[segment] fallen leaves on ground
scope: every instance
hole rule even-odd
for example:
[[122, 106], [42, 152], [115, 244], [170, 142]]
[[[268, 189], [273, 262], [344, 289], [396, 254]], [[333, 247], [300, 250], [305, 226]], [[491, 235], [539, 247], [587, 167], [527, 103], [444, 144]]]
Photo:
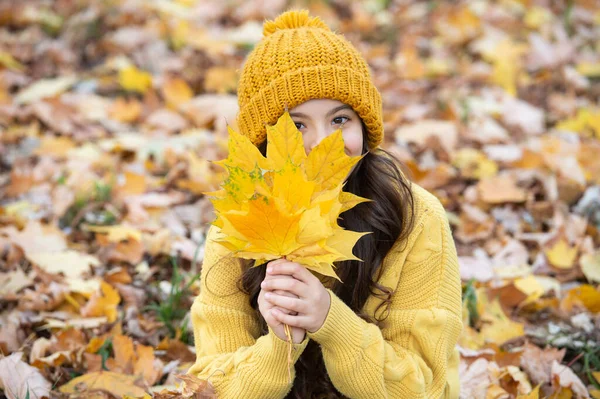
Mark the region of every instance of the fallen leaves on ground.
[[[600, 259], [600, 130], [598, 100], [600, 72], [600, 11], [594, 1], [548, 2], [517, 1], [401, 2], [319, 2], [291, 1], [200, 2], [194, 0], [143, 2], [53, 2], [12, 0], [0, 5], [0, 198], [0, 380], [5, 397], [26, 397], [28, 379], [30, 397], [81, 398], [214, 397], [210, 382], [183, 376], [195, 357], [188, 314], [192, 299], [199, 291], [197, 276], [202, 264], [205, 234], [215, 215], [211, 202], [201, 193], [217, 190], [224, 171], [210, 162], [227, 158], [228, 127], [236, 130], [236, 91], [243, 58], [262, 36], [262, 20], [274, 17], [286, 7], [307, 7], [356, 44], [368, 60], [382, 97], [386, 138], [383, 146], [403, 160], [408, 175], [439, 198], [447, 211], [458, 251], [463, 288], [464, 329], [459, 341], [462, 398], [554, 398], [600, 397]], [[356, 202], [346, 197], [344, 207]]]

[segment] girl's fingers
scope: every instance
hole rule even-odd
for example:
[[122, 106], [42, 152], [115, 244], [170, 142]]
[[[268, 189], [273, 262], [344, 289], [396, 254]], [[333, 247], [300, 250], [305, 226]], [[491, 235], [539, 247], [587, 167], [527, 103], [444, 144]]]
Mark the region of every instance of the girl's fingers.
[[282, 312], [283, 313], [292, 315], [296, 315], [299, 313], [295, 311], [294, 311], [284, 308], [277, 306], [273, 306], [272, 309], [277, 309], [277, 310]]
[[299, 313], [305, 313], [306, 309], [305, 303], [301, 299], [284, 296], [271, 293], [265, 293], [265, 299], [274, 305], [274, 306]]
[[281, 258], [274, 260], [267, 263], [267, 267], [275, 265], [286, 262], [289, 262], [284, 258]]
[[293, 294], [300, 298], [305, 298], [308, 293], [308, 286], [301, 281], [294, 278], [278, 278], [276, 279], [265, 279], [261, 284], [261, 289], [268, 291], [272, 291], [279, 290], [288, 291]]
[[286, 324], [292, 327], [304, 328], [305, 322], [306, 317], [302, 316], [296, 316], [288, 315], [276, 309], [271, 309], [271, 314], [275, 319], [281, 323]]
[[269, 264], [267, 268], [267, 275], [276, 275], [280, 274], [285, 275], [289, 275], [307, 284], [313, 281], [316, 277], [311, 274], [305, 267], [297, 263], [293, 262], [286, 261], [277, 263]]
[[297, 296], [292, 293], [288, 291], [282, 290], [273, 290], [272, 292], [276, 294], [285, 296], [295, 298], [297, 298]]

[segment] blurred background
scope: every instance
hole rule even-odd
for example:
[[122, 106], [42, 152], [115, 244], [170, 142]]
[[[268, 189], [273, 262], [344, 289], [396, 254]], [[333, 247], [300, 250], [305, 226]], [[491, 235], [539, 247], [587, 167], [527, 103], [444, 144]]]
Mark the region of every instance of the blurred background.
[[[74, 397], [193, 397], [177, 390], [178, 378], [195, 360], [189, 314], [190, 303], [198, 293], [205, 234], [214, 216], [210, 202], [201, 193], [215, 189], [223, 175], [209, 161], [226, 157], [227, 125], [235, 127], [237, 82], [244, 57], [262, 37], [262, 22], [290, 8], [305, 8], [344, 35], [365, 55], [384, 101], [385, 147], [399, 156], [413, 180], [435, 194], [445, 205], [457, 245], [463, 282], [464, 330], [459, 343], [461, 354], [461, 398], [600, 398], [600, 46], [600, 4], [592, 0], [409, 1], [405, 0], [329, 1], [194, 1], [1, 0], [0, 5], [0, 377], [1, 398]], [[198, 381], [192, 390], [197, 394], [205, 388]]]

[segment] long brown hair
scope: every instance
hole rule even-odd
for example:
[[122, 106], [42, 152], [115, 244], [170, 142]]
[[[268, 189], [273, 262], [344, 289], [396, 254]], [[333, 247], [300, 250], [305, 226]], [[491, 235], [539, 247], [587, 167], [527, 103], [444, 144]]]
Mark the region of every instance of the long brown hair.
[[[369, 152], [366, 143], [367, 130], [363, 123], [363, 157], [348, 177], [344, 190], [374, 201], [359, 204], [341, 215], [338, 224], [345, 229], [361, 232], [373, 232], [364, 236], [358, 241], [353, 250], [354, 255], [363, 261], [345, 261], [336, 263], [336, 272], [344, 284], [335, 279], [331, 290], [360, 317], [368, 322], [379, 325], [387, 316], [393, 290], [377, 283], [382, 271], [382, 261], [397, 240], [405, 238], [412, 228], [414, 204], [409, 182], [399, 170], [400, 161], [389, 152], [379, 148]], [[334, 387], [327, 373], [319, 345], [311, 339], [295, 366], [296, 376], [292, 389], [286, 397], [299, 399], [316, 398], [345, 398]], [[266, 271], [265, 266], [251, 267], [254, 261], [245, 261], [243, 272], [238, 283], [238, 288], [248, 294], [251, 305], [256, 311], [264, 334], [268, 332], [267, 325], [258, 309], [258, 297]], [[382, 316], [363, 314], [362, 309], [369, 295], [374, 295], [384, 300], [374, 313]], [[258, 147], [264, 156], [266, 153], [266, 141]], [[385, 306], [384, 312], [379, 312], [381, 306]]]

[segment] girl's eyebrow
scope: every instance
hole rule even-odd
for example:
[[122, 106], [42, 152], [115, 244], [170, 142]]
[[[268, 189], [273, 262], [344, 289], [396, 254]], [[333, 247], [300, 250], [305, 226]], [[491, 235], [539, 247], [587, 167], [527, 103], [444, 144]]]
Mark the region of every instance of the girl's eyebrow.
[[[328, 117], [338, 112], [339, 111], [346, 109], [352, 109], [349, 105], [345, 104], [342, 105], [337, 107], [329, 111], [326, 115], [326, 117]], [[289, 115], [293, 117], [306, 118], [310, 118], [305, 114], [297, 112], [289, 113], [291, 114]]]
[[328, 117], [338, 112], [339, 111], [346, 109], [352, 109], [349, 105], [345, 104], [342, 105], [337, 107], [333, 109], [326, 114], [326, 117]]
[[306, 118], [308, 119], [308, 116], [302, 113], [295, 112], [293, 113], [288, 114], [293, 117]]

